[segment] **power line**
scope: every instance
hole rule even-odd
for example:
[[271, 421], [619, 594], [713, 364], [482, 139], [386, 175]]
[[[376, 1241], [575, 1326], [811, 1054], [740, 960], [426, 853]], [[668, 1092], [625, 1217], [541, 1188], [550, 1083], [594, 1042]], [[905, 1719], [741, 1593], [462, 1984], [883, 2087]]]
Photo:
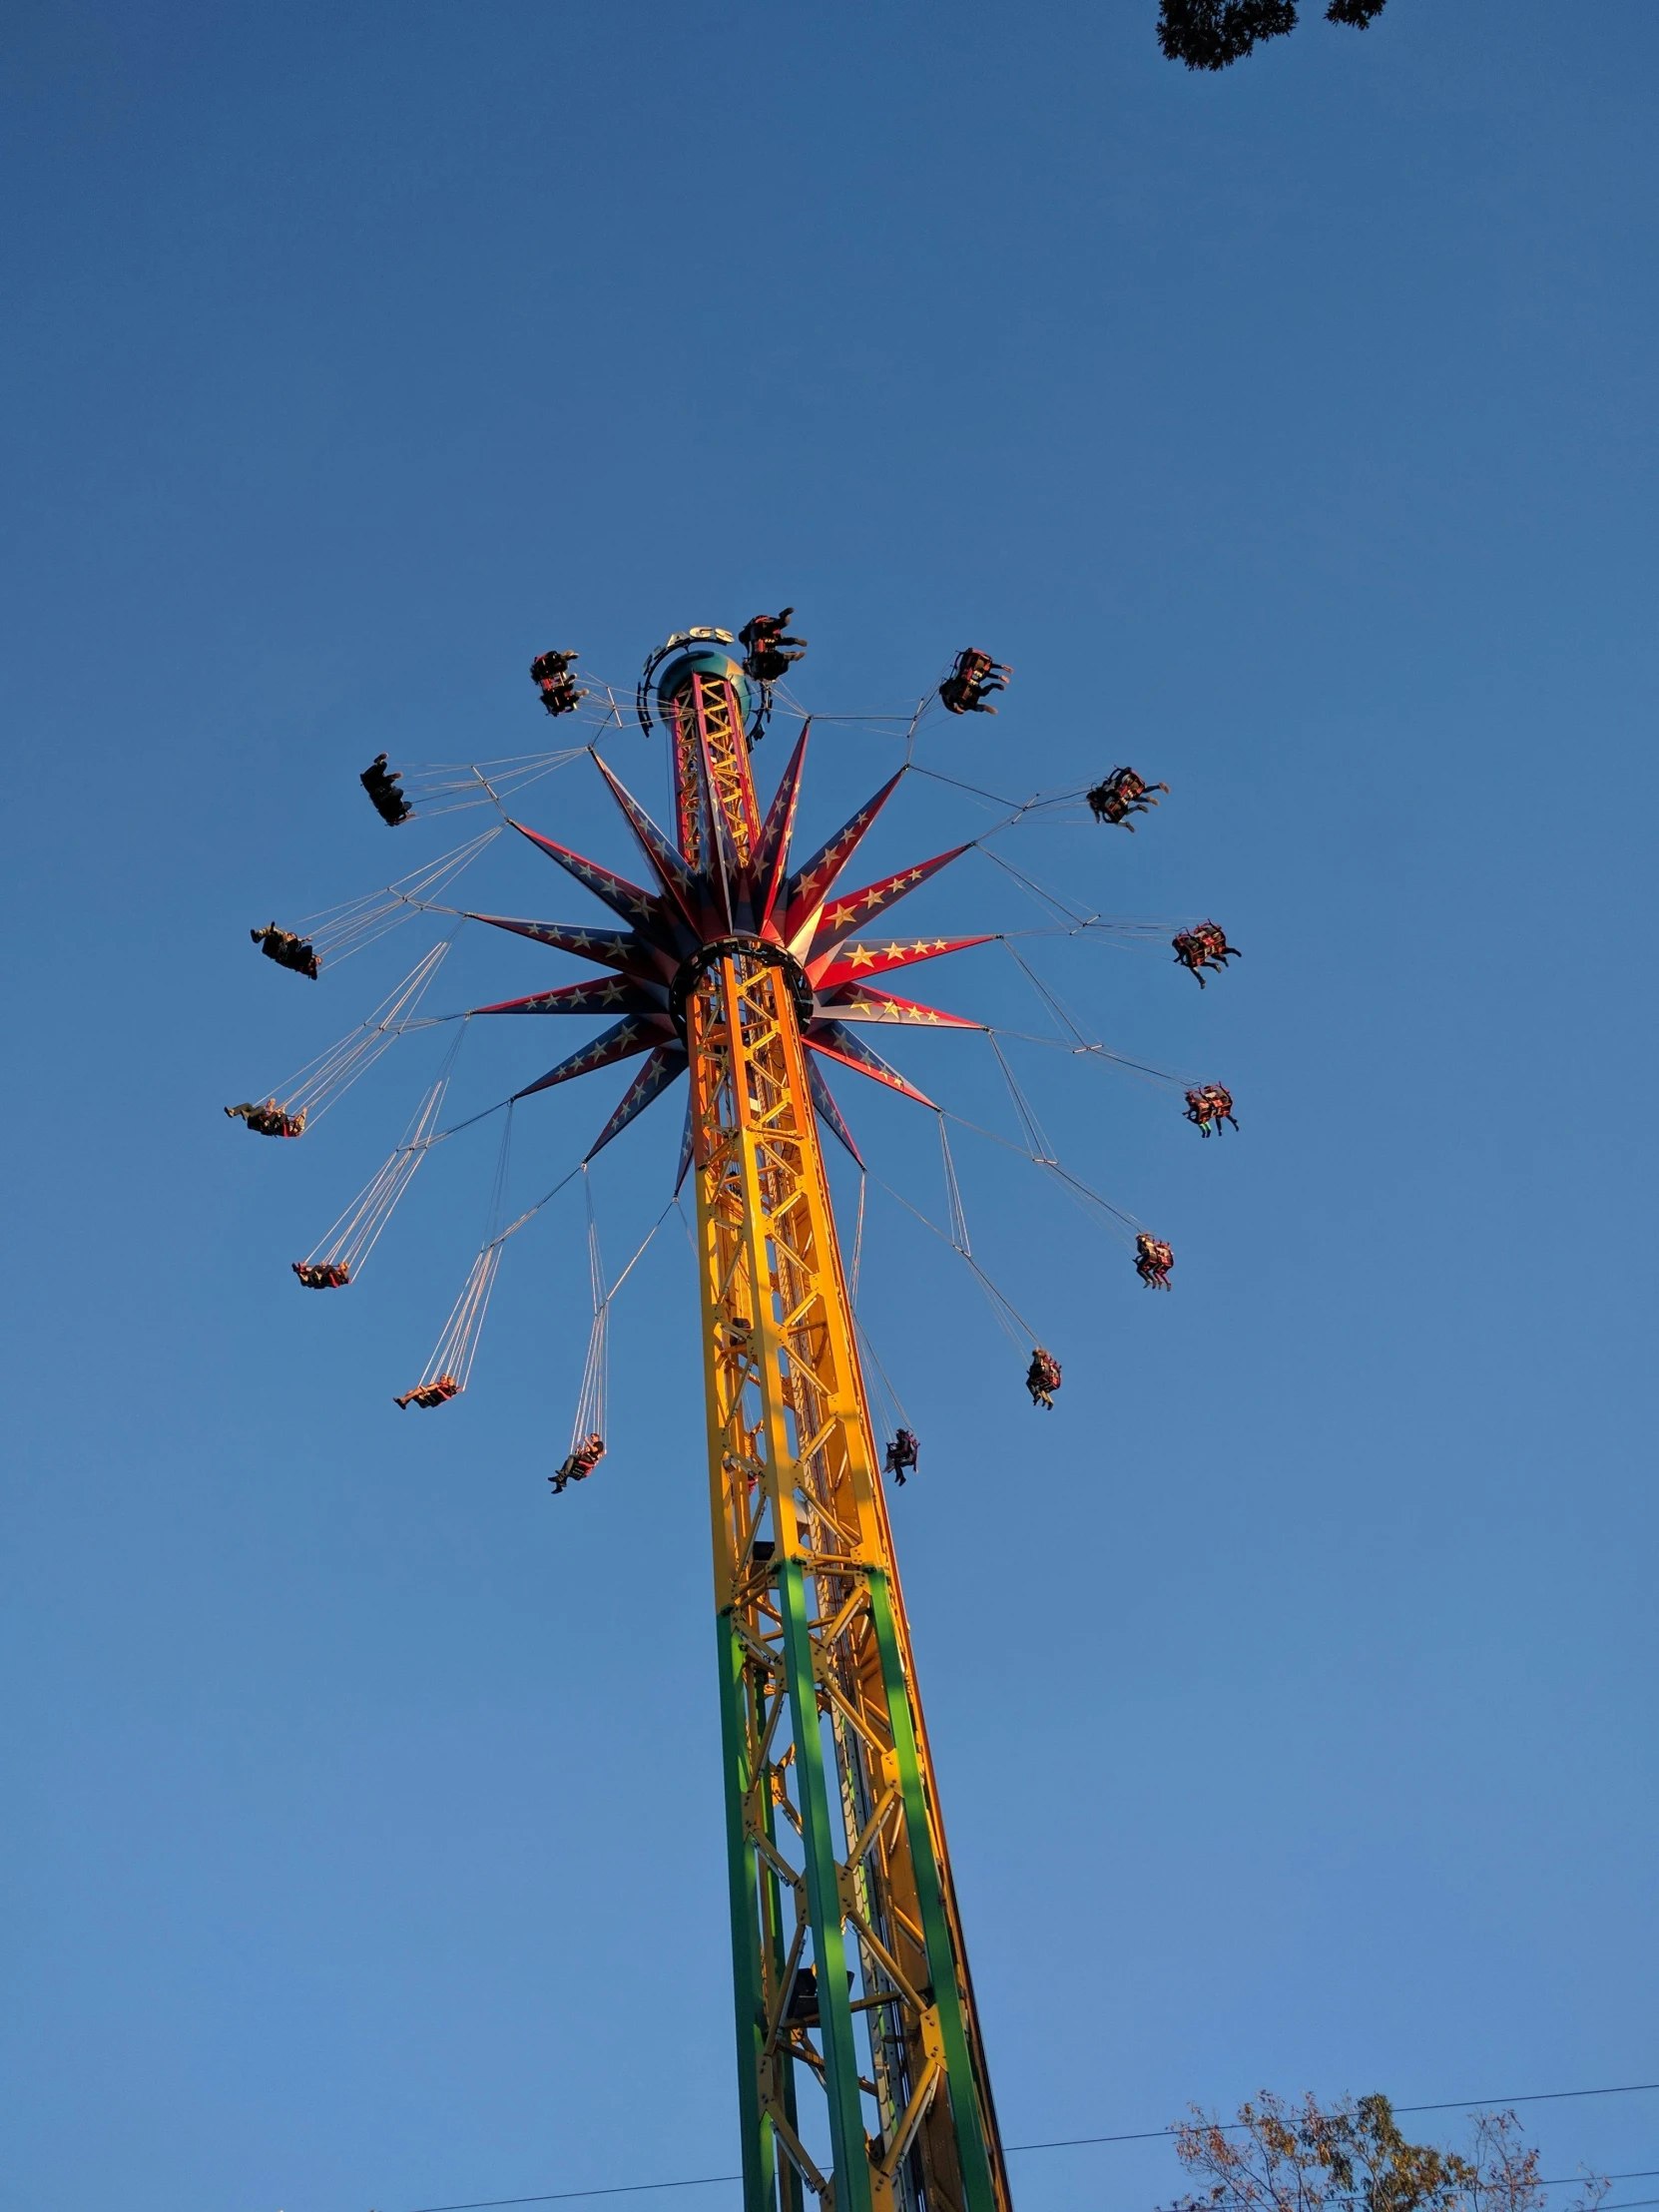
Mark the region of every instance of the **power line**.
[[[636, 2184], [618, 2185], [420, 2208], [413, 2212], [499, 2212], [502, 2208], [706, 2186], [742, 2181], [742, 2174], [725, 2174]], [[1506, 2108], [1519, 2104], [1659, 2090], [1659, 2083], [1617, 2085], [1499, 2097], [1463, 2098], [1391, 2107], [1397, 2114], [1445, 2110]], [[1077, 2138], [1052, 2139], [1004, 2146], [1006, 2155], [1049, 2149], [1168, 2138], [1176, 2132], [1169, 2126], [1150, 2130]], [[1659, 2204], [1659, 2197], [1602, 2207], [1600, 2212], [1632, 2212]], [[1607, 2178], [1645, 2178], [1646, 2172], [1635, 2172]], [[1237, 2131], [1242, 2123], [1226, 2123], [1225, 2131]]]
[[[614, 2194], [636, 2193], [741, 2181], [742, 2175], [735, 2174], [694, 2180], [617, 2186], [600, 2189], [565, 2192], [548, 2195], [498, 2200], [480, 2200], [465, 2206], [420, 2208], [420, 2212], [491, 2212], [491, 2208], [518, 2206], [592, 2198]], [[1624, 2200], [1617, 2204], [1599, 2207], [1599, 2212], [1641, 2212], [1641, 2208], [1659, 2205], [1659, 2198], [1638, 2200]], [[1005, 2150], [1017, 2146], [1004, 2146]]]
[[[478, 2200], [463, 2206], [419, 2208], [419, 2212], [490, 2212], [492, 2208], [589, 2199], [615, 2194], [642, 2193], [742, 2181], [741, 2174], [631, 2185], [616, 2185], [598, 2189], [561, 2192], [555, 2194], [493, 2200]], [[1617, 2204], [1598, 2208], [1598, 2212], [1638, 2212], [1643, 2208], [1659, 2205], [1659, 2198], [1638, 2200], [1624, 2200]], [[1587, 2178], [1581, 2175], [1536, 2185], [1541, 2186], [1560, 2186]], [[1055, 2146], [1004, 2146], [1005, 2151]], [[1639, 2178], [1638, 2173], [1603, 2178]], [[1140, 2139], [1140, 2137], [1085, 2139], [1090, 2140]]]
[[[469, 2204], [440, 2207], [416, 2208], [416, 2212], [490, 2212], [491, 2207], [509, 2207], [593, 2198], [618, 2194], [638, 2193], [712, 2185], [716, 2183], [742, 2181], [742, 2174], [724, 2175], [629, 2185], [615, 2185], [594, 2189], [558, 2192], [551, 2194], [491, 2200], [475, 2200]], [[1622, 2208], [1614, 2208], [1614, 2212], [1622, 2212]]]
[[[1539, 2092], [1507, 2097], [1465, 2098], [1391, 2107], [1397, 2113], [1414, 2113], [1458, 2109], [1506, 2108], [1521, 2103], [1628, 2093], [1659, 2089], [1658, 2082], [1553, 2092]], [[1004, 2147], [1007, 2152], [1155, 2139], [1172, 2135], [1175, 2129], [1165, 2128], [1121, 2134], [1051, 2140]], [[1242, 2123], [1226, 2123], [1224, 2131], [1238, 2131]], [[434, 2208], [434, 2212], [448, 2212], [448, 2208]]]
[[1604, 2088], [1532, 2093], [1525, 2095], [1498, 2098], [1446, 2100], [1438, 2103], [1394, 2106], [1396, 2112], [1418, 2112], [1458, 2108], [1462, 2106], [1503, 2108], [1523, 2102], [1549, 2101], [1599, 2095], [1630, 2093], [1659, 2089], [1659, 2082], [1647, 2084], [1618, 2085]]

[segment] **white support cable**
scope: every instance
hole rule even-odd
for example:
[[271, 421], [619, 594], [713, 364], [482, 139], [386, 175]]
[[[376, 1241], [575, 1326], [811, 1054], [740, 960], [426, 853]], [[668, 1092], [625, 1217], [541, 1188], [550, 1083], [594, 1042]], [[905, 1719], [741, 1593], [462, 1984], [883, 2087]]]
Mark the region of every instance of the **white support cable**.
[[1055, 1156], [1052, 1145], [1017, 1080], [993, 1033], [986, 1031], [987, 1037], [1000, 1069], [1017, 1117], [1031, 1147], [1031, 1158], [1045, 1162], [1054, 1162]]
[[1103, 1044], [1074, 1045], [1061, 1038], [1014, 1030], [999, 1024], [982, 1024], [983, 1032], [989, 1036], [1060, 1050], [1070, 1055], [1098, 1059], [1157, 1085], [1182, 1089], [1193, 1087], [1204, 1079], [1196, 1075], [1173, 1073], [1114, 1052]]
[[607, 1434], [608, 1392], [608, 1342], [609, 1308], [589, 1171], [585, 1162], [582, 1171], [587, 1217], [587, 1237], [592, 1318], [587, 1354], [574, 1417], [571, 1441], [572, 1454], [589, 1434]]
[[[417, 1133], [415, 1141], [402, 1144], [379, 1169], [371, 1182], [310, 1252], [302, 1265], [308, 1267], [337, 1267], [354, 1283], [371, 1248], [413, 1175], [426, 1148]], [[424, 1115], [424, 1105], [416, 1123], [417, 1132]]]
[[585, 1162], [583, 1168], [588, 1207], [588, 1248], [593, 1320], [572, 1432], [571, 1453], [591, 1434], [608, 1435], [608, 1346], [611, 1305], [672, 1211], [680, 1210], [677, 1196], [669, 1201], [615, 1281], [606, 1287], [591, 1187]]
[[[539, 1200], [525, 1210], [498, 1233], [492, 1241], [497, 1245], [502, 1245], [541, 1211], [556, 1196], [583, 1171], [579, 1165], [572, 1169]], [[499, 1105], [472, 1119], [481, 1120], [502, 1109]], [[454, 1130], [438, 1133], [444, 1137], [470, 1125], [463, 1123], [455, 1126]], [[505, 1101], [504, 1105], [510, 1114], [512, 1101]]]
[[1010, 1304], [974, 1260], [952, 1153], [949, 1146], [944, 1114], [939, 1112], [939, 1130], [946, 1191], [951, 1244], [979, 1280], [996, 1317], [1011, 1341], [1019, 1343], [1019, 1332], [1009, 1328], [1006, 1316], [1010, 1314], [1026, 1335], [1031, 1334]]
[[909, 744], [931, 701], [931, 694], [914, 711], [907, 709], [888, 714], [874, 713], [830, 713], [807, 709], [789, 691], [786, 685], [781, 682], [774, 685], [773, 719], [777, 721], [810, 722], [836, 727], [861, 726], [868, 734], [878, 738], [889, 737], [895, 742]]
[[501, 832], [498, 825], [393, 882], [300, 920], [296, 933], [310, 942], [323, 966], [331, 968], [425, 908], [430, 894], [456, 879]]
[[303, 1263], [307, 1267], [329, 1265], [341, 1268], [353, 1283], [437, 1136], [433, 1132], [467, 1027], [464, 1019], [434, 1081], [422, 1097], [399, 1145], [357, 1199], [340, 1216]]
[[[886, 1398], [896, 1412], [899, 1424], [909, 1426], [909, 1417], [889, 1378], [857, 1309], [866, 1210], [867, 1170], [860, 1170], [853, 1250], [848, 1282], [849, 1308], [857, 1341], [874, 1370]], [[884, 1443], [891, 1443], [894, 1423], [887, 1420], [887, 1404], [879, 1404], [876, 1409]], [[947, 1177], [954, 1179], [946, 1147]]]
[[455, 1372], [462, 1390], [467, 1387], [481, 1337], [485, 1315], [499, 1269], [502, 1253], [501, 1246], [492, 1246], [488, 1254], [481, 1256], [480, 1287], [471, 1324], [466, 1336], [461, 1364]]
[[980, 841], [978, 847], [985, 857], [1016, 880], [1038, 904], [1057, 914], [1074, 928], [1085, 928], [1100, 918], [1097, 914], [1084, 914], [1059, 894], [1049, 892], [1035, 880], [991, 848], [986, 842]]
[[865, 1215], [867, 1172], [860, 1163], [855, 1232], [848, 1284], [849, 1304], [855, 1313], [859, 1291]]
[[1039, 1001], [1062, 1028], [1069, 1032], [1076, 1045], [1086, 1050], [1094, 1046], [1098, 1041], [1082, 1028], [1065, 1004], [1028, 963], [1009, 939], [1004, 936], [1003, 941], [1006, 950], [1028, 982]]
[[453, 1382], [458, 1393], [467, 1387], [491, 1295], [500, 1266], [505, 1239], [499, 1229], [509, 1170], [513, 1119], [509, 1110], [490, 1191], [485, 1240], [472, 1263], [461, 1292], [416, 1388], [425, 1388], [444, 1378]]
[[1127, 1232], [1130, 1241], [1145, 1227], [1135, 1217], [1114, 1206], [1068, 1170], [1056, 1159], [1045, 1158], [1000, 1135], [957, 1114], [941, 1109], [947, 1119], [1026, 1159], [1055, 1180], [1086, 1209], [1092, 1207], [1108, 1218], [1114, 1226], [1114, 1233]]
[[607, 1303], [613, 1301], [656, 1236], [670, 1212], [678, 1209], [678, 1199], [670, 1201], [646, 1235], [630, 1260], [621, 1272], [606, 1294]]
[[587, 748], [577, 747], [545, 754], [510, 757], [492, 761], [445, 764], [411, 764], [397, 772], [414, 819], [425, 820], [490, 803], [497, 788], [515, 796], [581, 757]]
[[271, 1092], [287, 1112], [315, 1121], [361, 1076], [401, 1033], [403, 1019], [419, 1002], [451, 946], [457, 932], [453, 931], [428, 951], [404, 979], [361, 1024]]
[[1061, 937], [1116, 943], [1122, 948], [1157, 951], [1168, 945], [1176, 930], [1196, 925], [1199, 916], [1132, 917], [1099, 912], [1067, 926], [1055, 923], [1001, 932], [1009, 939]]
[[450, 1378], [461, 1392], [467, 1387], [484, 1321], [501, 1260], [501, 1246], [492, 1244], [475, 1257], [465, 1285], [418, 1386], [425, 1387], [442, 1376]]
[[506, 1207], [513, 1133], [513, 1103], [509, 1100], [490, 1196], [490, 1210], [486, 1243], [494, 1244], [501, 1241], [499, 1233]]
[[877, 1176], [876, 1184], [953, 1251], [976, 1278], [999, 1325], [1016, 1345], [1028, 1340], [1035, 1345], [1041, 1341], [977, 1262], [955, 1242], [948, 1232], [941, 1229], [899, 1192]]
[[604, 688], [608, 705], [608, 714], [598, 727], [602, 730], [612, 727], [622, 731], [625, 727], [621, 706], [617, 700], [614, 687], [608, 684]]
[[943, 1112], [939, 1111], [938, 1126], [951, 1243], [964, 1259], [972, 1260], [971, 1246], [954, 1163], [949, 1145]]
[[862, 1321], [854, 1314], [853, 1319], [855, 1333], [864, 1354], [874, 1370], [886, 1398], [897, 1417], [896, 1424], [886, 1418], [887, 1406], [878, 1407], [878, 1420], [884, 1445], [892, 1441], [896, 1425], [910, 1426], [909, 1416]]
[[[437, 1142], [459, 1133], [472, 1126], [510, 1108], [514, 1101], [511, 1097], [498, 1101], [490, 1107], [483, 1109], [436, 1133], [433, 1141]], [[567, 1181], [580, 1170], [572, 1169]]]
[[1016, 880], [1034, 901], [1060, 917], [1061, 926], [1051, 924], [1048, 928], [1003, 932], [1004, 937], [1056, 934], [1112, 942], [1131, 949], [1150, 950], [1166, 948], [1174, 931], [1194, 926], [1194, 918], [1151, 920], [1109, 916], [1097, 910], [1084, 911], [1062, 894], [1051, 891], [993, 849], [982, 838], [975, 843], [983, 855]]
[[1132, 1243], [1142, 1230], [1142, 1225], [1121, 1209], [1117, 1208], [1055, 1161], [1036, 1161], [1039, 1167], [1062, 1187], [1089, 1219], [1104, 1216], [1109, 1231], [1120, 1243]]
[[351, 926], [354, 918], [365, 909], [387, 899], [397, 902], [419, 897], [439, 879], [460, 871], [492, 841], [498, 832], [494, 828], [425, 862], [404, 876], [355, 897], [304, 917], [301, 926], [307, 934], [327, 940], [329, 934]]
[[904, 734], [906, 767], [913, 763], [917, 730], [935, 694], [925, 693], [918, 702]]
[[1023, 801], [1015, 801], [931, 769], [917, 768], [914, 772], [928, 779], [956, 789], [1008, 811], [1005, 820], [983, 835], [997, 834], [1000, 829], [1015, 827], [1028, 815], [1074, 804], [1086, 796], [1082, 787], [1061, 792], [1038, 792]]

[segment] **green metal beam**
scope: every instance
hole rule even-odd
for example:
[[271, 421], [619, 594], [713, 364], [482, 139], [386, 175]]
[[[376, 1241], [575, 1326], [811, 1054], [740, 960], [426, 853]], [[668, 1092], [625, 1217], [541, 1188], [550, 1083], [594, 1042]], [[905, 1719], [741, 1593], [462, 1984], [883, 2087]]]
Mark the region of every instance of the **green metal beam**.
[[805, 1579], [800, 1560], [786, 1557], [778, 1562], [777, 1581], [795, 1747], [795, 1764], [805, 1859], [804, 1870], [817, 1972], [820, 2027], [836, 2193], [835, 2212], [871, 2212], [870, 2174], [847, 1984], [839, 1881], [839, 1858], [832, 1826]]
[[728, 1847], [740, 2108], [744, 2163], [744, 2212], [776, 2212], [776, 2137], [760, 2108], [760, 2074], [766, 2035], [765, 1994], [757, 1918], [759, 1855], [747, 1831], [746, 1804], [750, 1788], [744, 1647], [727, 1608], [717, 1618]]
[[872, 1568], [867, 1577], [870, 1607], [885, 1689], [902, 1802], [943, 2048], [952, 2120], [968, 2212], [997, 2212], [995, 2189], [979, 2117], [978, 2102], [960, 1994], [956, 1962], [924, 1795], [915, 1734], [895, 1631], [886, 1575]]

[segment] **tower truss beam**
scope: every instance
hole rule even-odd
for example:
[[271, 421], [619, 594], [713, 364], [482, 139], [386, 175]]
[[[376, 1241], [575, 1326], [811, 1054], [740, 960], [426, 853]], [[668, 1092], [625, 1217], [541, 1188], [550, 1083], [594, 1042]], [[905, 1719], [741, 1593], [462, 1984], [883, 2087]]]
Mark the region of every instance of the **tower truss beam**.
[[[811, 2199], [837, 2212], [1009, 2212], [1009, 2198], [824, 1165], [795, 996], [782, 969], [733, 945], [701, 975], [687, 1005], [735, 1975], [746, 2212], [803, 2212]], [[736, 780], [713, 774], [711, 684], [700, 673], [675, 700], [677, 740], [699, 739], [697, 810], [732, 852], [754, 850], [755, 808], [740, 720], [728, 720]]]

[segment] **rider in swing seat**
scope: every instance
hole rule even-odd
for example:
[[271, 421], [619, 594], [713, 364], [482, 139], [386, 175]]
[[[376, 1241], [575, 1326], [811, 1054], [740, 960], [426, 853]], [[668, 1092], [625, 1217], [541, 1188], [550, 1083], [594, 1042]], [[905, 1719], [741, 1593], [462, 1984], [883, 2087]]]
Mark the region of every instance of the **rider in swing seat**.
[[787, 626], [796, 610], [788, 606], [776, 616], [757, 615], [739, 631], [739, 642], [747, 649], [743, 666], [747, 675], [770, 684], [781, 680], [791, 665], [803, 657], [808, 645], [808, 640], [788, 634]]
[[1095, 821], [1125, 828], [1134, 833], [1135, 824], [1127, 818], [1133, 814], [1143, 814], [1160, 803], [1151, 794], [1156, 791], [1168, 794], [1169, 788], [1166, 783], [1148, 784], [1130, 767], [1115, 769], [1100, 785], [1089, 790], [1085, 797]]
[[441, 1375], [428, 1384], [418, 1385], [409, 1392], [394, 1398], [394, 1402], [401, 1408], [405, 1408], [411, 1403], [426, 1409], [441, 1405], [459, 1394], [460, 1384], [451, 1375]]
[[549, 1479], [555, 1494], [562, 1493], [568, 1482], [584, 1480], [594, 1469], [604, 1455], [606, 1449], [602, 1436], [596, 1431], [589, 1434], [573, 1448], [568, 1457]]
[[1174, 1263], [1174, 1254], [1171, 1246], [1141, 1231], [1136, 1238], [1136, 1271], [1143, 1283], [1150, 1288], [1171, 1289], [1167, 1276]]
[[1225, 1121], [1237, 1130], [1238, 1125], [1234, 1117], [1232, 1094], [1222, 1085], [1205, 1085], [1186, 1092], [1186, 1117], [1199, 1128], [1201, 1136], [1207, 1139], [1212, 1133], [1219, 1134], [1220, 1125]]
[[901, 1426], [886, 1447], [884, 1471], [892, 1475], [900, 1487], [906, 1482], [906, 1470], [913, 1470], [918, 1462], [919, 1445], [915, 1433]]
[[290, 1114], [273, 1097], [263, 1104], [244, 1102], [223, 1109], [229, 1118], [243, 1118], [249, 1131], [273, 1137], [293, 1138], [303, 1134], [307, 1109], [301, 1109], [296, 1115]]
[[1177, 960], [1194, 974], [1201, 988], [1205, 987], [1204, 969], [1208, 967], [1219, 971], [1230, 958], [1242, 955], [1237, 947], [1230, 945], [1221, 926], [1211, 921], [1204, 921], [1191, 930], [1179, 933], [1172, 941]]
[[531, 679], [537, 684], [545, 711], [551, 716], [557, 717], [574, 711], [588, 691], [577, 686], [569, 670], [579, 657], [575, 651], [550, 651], [537, 656], [530, 666]]
[[1053, 1409], [1053, 1393], [1061, 1384], [1062, 1375], [1059, 1363], [1043, 1348], [1037, 1347], [1033, 1352], [1026, 1380], [1026, 1385], [1031, 1395], [1034, 1407]]
[[274, 921], [262, 928], [250, 929], [251, 938], [269, 958], [286, 969], [316, 979], [319, 974], [319, 961], [312, 945], [291, 931], [283, 930]]
[[398, 788], [400, 773], [388, 771], [386, 754], [382, 752], [358, 778], [380, 818], [389, 826], [396, 827], [409, 819], [413, 812], [411, 805]]
[[1003, 690], [1012, 672], [1010, 667], [997, 663], [984, 651], [969, 648], [958, 653], [951, 674], [940, 684], [938, 696], [948, 711], [956, 716], [970, 712], [996, 713], [997, 709], [989, 704], [986, 694]]

